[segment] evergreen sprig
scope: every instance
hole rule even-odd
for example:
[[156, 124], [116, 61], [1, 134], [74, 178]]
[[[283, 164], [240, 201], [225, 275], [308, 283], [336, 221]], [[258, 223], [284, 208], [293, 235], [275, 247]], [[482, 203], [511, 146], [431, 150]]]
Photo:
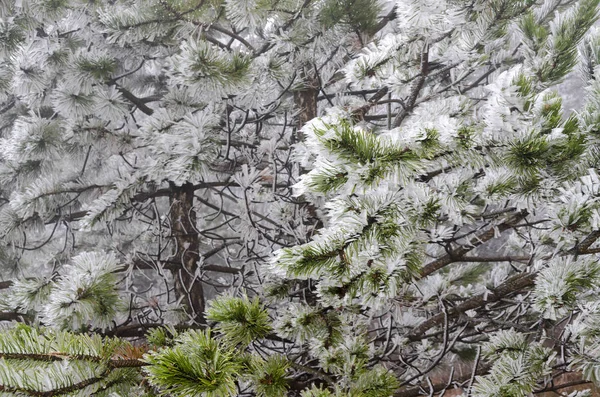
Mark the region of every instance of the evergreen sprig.
[[286, 358], [278, 355], [273, 355], [264, 360], [256, 358], [252, 361], [251, 370], [249, 377], [257, 396], [262, 397], [276, 397], [286, 395], [289, 385], [288, 375], [290, 364]]
[[215, 330], [221, 333], [222, 337], [225, 342], [234, 346], [238, 345], [247, 346], [253, 341], [263, 338], [271, 332], [271, 321], [267, 311], [261, 304], [257, 296], [251, 300], [246, 296], [240, 298], [225, 295], [221, 295], [212, 301], [207, 311], [207, 319], [217, 322]]
[[598, 0], [583, 0], [572, 10], [558, 20], [554, 25], [549, 40], [549, 44], [547, 49], [548, 55], [544, 62], [540, 67], [537, 73], [541, 83], [545, 83], [554, 82], [564, 77], [575, 65], [577, 61], [577, 46], [585, 34], [598, 18], [598, 6], [600, 3]]
[[397, 378], [394, 374], [382, 367], [377, 367], [363, 372], [352, 382], [348, 395], [350, 397], [384, 397], [391, 396], [399, 388], [399, 382]]
[[151, 384], [157, 387], [162, 395], [173, 394], [200, 397], [228, 397], [236, 393], [236, 380], [240, 374], [241, 366], [236, 359], [234, 351], [224, 346], [212, 336], [210, 330], [202, 331], [191, 330], [178, 337], [174, 347], [162, 349], [148, 353], [143, 360], [149, 365], [144, 369]]
[[116, 391], [127, 393], [138, 385], [140, 380], [140, 367], [145, 365], [134, 357], [125, 357], [120, 353], [126, 351], [132, 346], [123, 340], [112, 338], [103, 338], [98, 335], [76, 334], [66, 331], [57, 331], [49, 329], [38, 329], [21, 324], [0, 332], [0, 389], [10, 395], [26, 395], [30, 396], [49, 395], [74, 395], [81, 396], [95, 394], [103, 396]]

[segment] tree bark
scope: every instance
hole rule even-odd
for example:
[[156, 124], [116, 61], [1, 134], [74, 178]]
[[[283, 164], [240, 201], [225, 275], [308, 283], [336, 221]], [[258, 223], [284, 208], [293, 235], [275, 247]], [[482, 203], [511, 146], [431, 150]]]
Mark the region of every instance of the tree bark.
[[172, 260], [180, 265], [171, 270], [174, 280], [174, 287], [176, 296], [181, 302], [185, 311], [195, 323], [204, 323], [205, 298], [202, 284], [199, 275], [198, 263], [200, 258], [198, 233], [196, 227], [197, 216], [193, 206], [194, 198], [194, 185], [189, 182], [179, 187], [171, 183], [172, 194], [170, 198], [171, 209], [170, 216], [172, 232], [175, 242]]
[[314, 75], [303, 72], [302, 77], [304, 81], [303, 87], [294, 91], [294, 102], [299, 112], [296, 121], [296, 128], [295, 141], [299, 142], [304, 139], [301, 129], [306, 123], [317, 116], [317, 107], [319, 88], [319, 84], [318, 79]]

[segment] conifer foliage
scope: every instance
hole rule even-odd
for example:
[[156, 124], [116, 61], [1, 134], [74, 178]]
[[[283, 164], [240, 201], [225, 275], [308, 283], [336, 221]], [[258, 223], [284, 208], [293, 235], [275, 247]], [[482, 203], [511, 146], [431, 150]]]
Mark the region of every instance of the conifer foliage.
[[[600, 0], [7, 0], [0, 2], [0, 374], [0, 396], [202, 396], [401, 397], [447, 395], [487, 397], [521, 397], [547, 392], [567, 393], [573, 385], [590, 390], [600, 383], [600, 176], [600, 34], [594, 26], [600, 11]], [[566, 109], [558, 86], [576, 74], [582, 84], [583, 107]]]

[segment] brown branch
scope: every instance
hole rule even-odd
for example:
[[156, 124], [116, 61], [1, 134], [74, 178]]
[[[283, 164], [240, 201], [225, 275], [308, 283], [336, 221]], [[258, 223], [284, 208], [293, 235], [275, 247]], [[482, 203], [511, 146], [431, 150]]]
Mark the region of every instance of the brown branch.
[[[444, 390], [448, 388], [448, 381], [442, 381], [437, 383], [429, 385], [429, 390], [425, 390], [425, 388], [419, 385], [415, 386], [410, 386], [402, 389], [394, 393], [393, 397], [417, 397], [425, 392], [432, 396], [436, 393]], [[475, 372], [476, 375], [483, 375], [487, 373], [490, 369], [491, 365], [486, 363], [482, 363]], [[468, 381], [472, 375], [471, 373], [466, 373], [456, 379], [455, 378], [455, 383], [460, 383]]]
[[488, 257], [470, 256], [466, 257], [464, 256], [460, 258], [459, 262], [513, 262], [511, 261], [518, 262], [526, 262], [530, 260], [532, 256], [521, 255], [523, 256], [502, 256]]
[[19, 394], [23, 394], [35, 397], [52, 397], [71, 393], [82, 389], [86, 387], [102, 381], [105, 377], [110, 371], [107, 372], [100, 375], [102, 376], [90, 378], [66, 387], [55, 389], [48, 391], [39, 391], [26, 388], [22, 387], [15, 387], [4, 385], [0, 385], [0, 391], [8, 393]]
[[146, 105], [144, 100], [134, 95], [129, 91], [123, 87], [117, 85], [117, 90], [128, 100], [136, 106], [139, 110], [148, 115], [153, 115], [154, 111]]
[[379, 21], [374, 30], [374, 33], [376, 33], [383, 29], [390, 21], [395, 20], [397, 16], [396, 7], [397, 6], [393, 6], [389, 13], [386, 15]]
[[[302, 4], [301, 4], [299, 8], [293, 16], [281, 26], [277, 30], [280, 32], [284, 32], [288, 30], [294, 23], [300, 19], [305, 8], [310, 4], [312, 0], [304, 0]], [[266, 41], [264, 45], [259, 49], [253, 52], [253, 56], [257, 57], [271, 49], [275, 45], [275, 41]]]
[[13, 281], [9, 280], [7, 281], [1, 281], [0, 284], [0, 290], [9, 288], [13, 285]]
[[600, 230], [595, 230], [590, 233], [584, 240], [567, 252], [575, 255], [581, 254], [590, 253], [589, 247], [600, 237]]
[[414, 108], [418, 97], [421, 90], [424, 84], [429, 71], [428, 51], [429, 51], [427, 43], [421, 55], [420, 66], [420, 74], [413, 86], [410, 94], [408, 99], [405, 104], [397, 115], [394, 119], [392, 126], [394, 128], [399, 127], [403, 121]]
[[367, 104], [353, 110], [351, 114], [353, 119], [358, 120], [364, 120], [366, 115], [370, 109], [379, 103], [379, 102], [389, 91], [387, 87], [383, 87], [376, 92], [369, 100]]
[[[499, 286], [491, 291], [476, 296], [463, 302], [463, 303], [451, 308], [448, 312], [448, 317], [455, 317], [469, 310], [477, 309], [489, 303], [498, 301], [512, 294], [534, 285], [538, 273], [521, 273], [511, 277]], [[425, 333], [430, 329], [442, 324], [445, 317], [445, 313], [438, 313], [425, 321], [411, 331], [407, 336], [409, 340], [416, 341], [426, 337]], [[584, 247], [588, 247], [596, 241], [600, 236], [600, 231], [594, 231], [589, 235], [578, 245], [568, 251], [567, 254], [572, 254], [575, 252], [582, 252]]]
[[[127, 325], [119, 326], [111, 330], [106, 331], [100, 334], [103, 336], [126, 338], [141, 338], [146, 336], [148, 330], [156, 328], [164, 327], [166, 324], [158, 323], [148, 323], [144, 324], [131, 324]], [[185, 331], [193, 329], [202, 329], [207, 328], [203, 325], [195, 324], [193, 325], [175, 325], [174, 328], [179, 331]]]
[[235, 239], [237, 240], [233, 240], [223, 243], [223, 244], [208, 251], [201, 256], [205, 259], [209, 258], [213, 256], [229, 246], [237, 244], [243, 244], [244, 240], [240, 239]]
[[337, 383], [330, 376], [322, 372], [312, 368], [291, 361], [290, 364], [295, 369], [309, 373], [325, 381], [330, 385], [334, 385]]
[[[458, 305], [449, 309], [448, 312], [448, 317], [455, 317], [467, 311], [479, 308], [489, 303], [495, 302], [525, 288], [533, 286], [537, 273], [521, 273], [511, 277], [499, 286], [491, 291], [481, 294], [469, 299]], [[430, 329], [443, 323], [445, 314], [443, 313], [438, 313], [425, 321], [413, 329], [407, 336], [409, 340], [416, 341], [426, 337], [425, 333]]]
[[593, 385], [593, 381], [583, 380], [579, 380], [552, 385], [548, 385], [547, 387], [533, 391], [533, 394], [538, 394], [550, 392], [555, 392], [567, 388], [579, 386], [584, 385]]
[[14, 321], [21, 322], [30, 323], [33, 321], [33, 317], [27, 314], [15, 312], [0, 312], [0, 321]]
[[458, 248], [447, 254], [425, 265], [420, 272], [420, 277], [423, 278], [448, 265], [455, 262], [460, 262], [464, 255], [479, 246], [495, 237], [497, 232], [503, 232], [510, 229], [528, 215], [527, 211], [523, 210], [509, 218], [508, 220], [496, 226], [489, 229], [473, 238], [466, 244], [462, 245]]
[[[173, 188], [167, 188], [159, 189], [153, 192], [140, 192], [131, 197], [131, 200], [135, 202], [142, 202], [151, 198], [166, 197], [170, 197], [173, 193]], [[89, 211], [77, 211], [67, 214], [57, 215], [44, 222], [47, 224], [51, 224], [61, 220], [68, 222], [79, 220], [87, 215]], [[205, 189], [216, 187], [239, 187], [238, 183], [226, 181], [213, 181], [211, 182], [203, 182], [193, 185], [194, 190]], [[283, 185], [278, 187], [288, 187]]]
[[255, 49], [249, 42], [239, 35], [218, 25], [214, 24], [207, 25], [203, 24], [200, 24], [203, 26], [221, 33], [226, 35], [238, 41], [252, 51], [255, 51]]
[[[157, 262], [159, 262], [161, 268], [168, 270], [172, 270], [177, 269], [181, 267], [181, 263], [177, 261], [162, 260], [158, 261], [150, 260], [146, 261], [141, 259], [135, 259], [132, 264], [134, 268], [141, 269], [151, 269], [156, 270], [159, 265], [152, 265]], [[202, 271], [230, 274], [238, 274], [242, 272], [242, 269], [240, 268], [231, 267], [213, 264], [206, 264], [202, 266]], [[127, 271], [126, 269], [121, 271]]]
[[[68, 386], [57, 388], [52, 390], [44, 391], [33, 390], [25, 387], [16, 387], [4, 385], [0, 385], [0, 391], [9, 393], [24, 394], [34, 397], [52, 397], [69, 394], [80, 390], [105, 380], [112, 370], [111, 368], [108, 368], [97, 376], [86, 379]], [[128, 360], [120, 360], [123, 361], [130, 361]]]
[[579, 251], [578, 255], [584, 255], [595, 254], [600, 253], [600, 247], [595, 247], [597, 248], [587, 248], [589, 249]]
[[203, 271], [207, 271], [214, 272], [229, 274], [238, 274], [242, 272], [242, 269], [238, 268], [224, 266], [216, 265], [204, 265], [202, 268]]
[[[89, 361], [99, 363], [103, 363], [103, 358], [97, 356], [87, 355], [75, 355], [59, 352], [52, 352], [50, 353], [0, 353], [0, 358], [7, 360], [29, 360], [47, 362], [71, 360]], [[111, 368], [140, 367], [148, 365], [144, 362], [136, 359], [112, 359], [107, 362], [107, 365]]]
[[72, 212], [68, 214], [63, 214], [57, 215], [45, 222], [47, 224], [55, 223], [56, 222], [60, 220], [63, 220], [67, 222], [75, 221], [79, 220], [84, 217], [88, 214], [88, 210], [84, 210], [82, 211], [78, 211]]

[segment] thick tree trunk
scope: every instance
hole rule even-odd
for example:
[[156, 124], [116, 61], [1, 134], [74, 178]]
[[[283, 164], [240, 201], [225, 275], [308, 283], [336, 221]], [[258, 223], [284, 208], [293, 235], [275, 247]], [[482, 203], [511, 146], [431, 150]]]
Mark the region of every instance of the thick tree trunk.
[[299, 113], [296, 120], [296, 129], [295, 140], [298, 142], [303, 140], [301, 129], [306, 123], [317, 116], [317, 101], [319, 90], [319, 83], [317, 78], [311, 74], [310, 76], [305, 75], [304, 77], [305, 83], [303, 87], [295, 91], [294, 92], [294, 103]]
[[198, 323], [204, 322], [205, 301], [203, 287], [199, 275], [198, 262], [200, 258], [198, 234], [196, 228], [196, 213], [193, 207], [194, 197], [194, 188], [192, 184], [186, 183], [180, 187], [170, 184], [173, 193], [170, 199], [171, 208], [170, 212], [171, 230], [175, 243], [172, 260], [181, 264], [171, 271], [174, 278], [174, 286], [177, 299], [181, 299], [184, 309], [191, 319]]
[[[318, 95], [320, 87], [318, 78], [311, 73], [310, 69], [309, 72], [303, 71], [302, 76], [304, 80], [304, 85], [299, 89], [294, 92], [294, 103], [296, 108], [299, 112], [296, 119], [295, 133], [293, 139], [293, 143], [303, 141], [304, 137], [301, 128], [309, 121], [318, 116]], [[313, 205], [309, 204], [307, 208], [311, 219], [307, 220], [312, 224], [314, 224], [317, 229], [323, 226]], [[303, 168], [298, 168], [296, 177], [306, 172]], [[310, 241], [310, 234], [306, 239]]]

